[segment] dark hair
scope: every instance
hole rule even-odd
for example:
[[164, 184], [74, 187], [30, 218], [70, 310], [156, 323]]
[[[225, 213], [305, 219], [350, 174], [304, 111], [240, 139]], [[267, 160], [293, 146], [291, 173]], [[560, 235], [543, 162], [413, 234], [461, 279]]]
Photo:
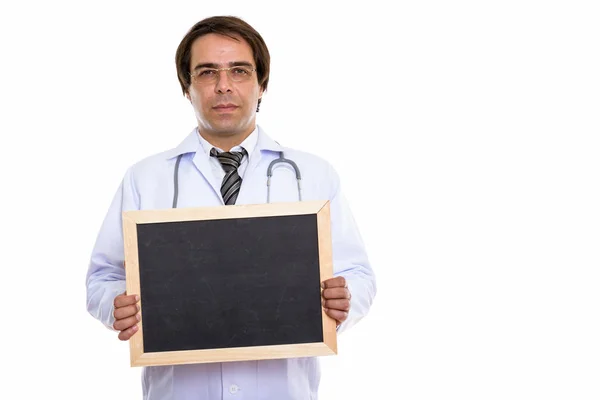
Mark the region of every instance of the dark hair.
[[[198, 22], [189, 30], [180, 43], [177, 49], [175, 58], [178, 77], [184, 95], [187, 94], [191, 81], [190, 75], [191, 47], [194, 41], [198, 38], [209, 33], [213, 33], [229, 37], [237, 41], [239, 36], [246, 41], [252, 49], [257, 75], [259, 85], [264, 92], [267, 88], [270, 68], [270, 55], [267, 47], [261, 35], [251, 26], [240, 18], [232, 16], [214, 16], [202, 20]], [[260, 106], [261, 98], [258, 102], [257, 112]]]

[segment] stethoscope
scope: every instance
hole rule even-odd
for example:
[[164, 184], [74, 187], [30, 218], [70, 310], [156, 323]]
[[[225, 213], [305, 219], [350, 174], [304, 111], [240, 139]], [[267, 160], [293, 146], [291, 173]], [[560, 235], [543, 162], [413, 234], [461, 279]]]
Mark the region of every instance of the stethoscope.
[[[278, 158], [272, 161], [269, 165], [267, 171], [267, 203], [270, 203], [270, 198], [271, 178], [273, 175], [273, 171], [275, 169], [275, 165], [279, 163], [286, 163], [290, 165], [294, 170], [296, 175], [298, 194], [299, 201], [302, 201], [301, 190], [301, 174], [299, 169], [295, 162], [289, 159], [285, 159], [283, 152], [281, 151]], [[180, 162], [183, 155], [184, 154], [180, 154], [177, 159], [174, 170], [174, 190], [173, 203], [172, 207], [177, 209], [178, 195], [178, 189], [179, 185], [178, 181], [179, 169]]]

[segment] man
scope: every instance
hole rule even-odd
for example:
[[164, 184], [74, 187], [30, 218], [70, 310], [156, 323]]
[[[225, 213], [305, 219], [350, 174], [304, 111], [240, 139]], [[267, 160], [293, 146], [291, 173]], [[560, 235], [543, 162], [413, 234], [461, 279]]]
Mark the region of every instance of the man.
[[[256, 124], [256, 116], [269, 79], [270, 54], [262, 38], [248, 23], [233, 17], [211, 17], [197, 23], [184, 37], [176, 52], [177, 73], [183, 92], [193, 107], [198, 124], [176, 148], [144, 159], [127, 170], [105, 218], [94, 247], [87, 275], [87, 307], [89, 312], [106, 326], [117, 332], [119, 340], [128, 340], [138, 331], [140, 294], [125, 292], [124, 252], [121, 213], [128, 210], [266, 203], [266, 181], [267, 166], [283, 152], [287, 158], [293, 160], [302, 172], [302, 200], [330, 200], [334, 277], [322, 283], [323, 310], [338, 323], [338, 332], [343, 332], [367, 314], [376, 292], [375, 278], [349, 208], [342, 194], [337, 174], [327, 162], [313, 155], [280, 146]], [[316, 399], [320, 377], [318, 357], [288, 359], [149, 367], [143, 369], [143, 392], [146, 399], [220, 399], [224, 398], [249, 399]], [[298, 189], [292, 168], [282, 164], [272, 177], [269, 202], [298, 201]], [[174, 187], [174, 171], [178, 171], [178, 185]]]

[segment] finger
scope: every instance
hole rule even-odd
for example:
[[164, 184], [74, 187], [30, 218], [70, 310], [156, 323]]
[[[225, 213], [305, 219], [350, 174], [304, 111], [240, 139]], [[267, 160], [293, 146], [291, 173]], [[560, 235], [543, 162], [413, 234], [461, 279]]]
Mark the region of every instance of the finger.
[[119, 308], [125, 306], [135, 304], [138, 300], [139, 302], [139, 295], [130, 295], [122, 294], [115, 297], [114, 302], [114, 306], [115, 308]]
[[345, 278], [343, 276], [339, 276], [337, 277], [331, 278], [327, 280], [323, 281], [322, 286], [323, 289], [338, 287], [347, 287], [347, 283]]
[[123, 341], [129, 340], [138, 330], [138, 326], [136, 325], [135, 325], [130, 328], [119, 333], [118, 338]]
[[333, 300], [327, 300], [323, 301], [323, 307], [329, 309], [333, 309], [342, 311], [346, 311], [346, 312], [350, 310], [350, 300], [346, 299], [337, 299]]
[[328, 299], [350, 299], [351, 297], [349, 290], [347, 288], [339, 287], [335, 287], [337, 288], [332, 288], [323, 290], [322, 294], [323, 298]]
[[132, 305], [126, 306], [114, 309], [114, 316], [116, 320], [118, 320], [126, 318], [134, 315], [140, 311], [140, 307], [139, 304], [134, 304]]
[[330, 317], [334, 319], [340, 323], [344, 322], [347, 318], [348, 316], [348, 312], [344, 311], [337, 310], [331, 309], [324, 309], [325, 313]]
[[134, 315], [136, 316], [132, 316], [124, 319], [116, 320], [113, 325], [113, 329], [121, 331], [128, 329], [133, 326], [137, 324], [140, 320], [141, 319], [139, 314]]

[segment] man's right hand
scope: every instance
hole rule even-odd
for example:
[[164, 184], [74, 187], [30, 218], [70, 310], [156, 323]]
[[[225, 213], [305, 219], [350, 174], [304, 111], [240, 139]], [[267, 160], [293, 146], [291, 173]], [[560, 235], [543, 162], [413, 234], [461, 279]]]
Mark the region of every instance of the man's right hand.
[[136, 303], [140, 300], [138, 295], [129, 295], [125, 292], [117, 296], [114, 300], [114, 313], [115, 321], [112, 327], [116, 330], [119, 331], [118, 338], [123, 341], [129, 340], [138, 330], [137, 324], [140, 320], [140, 306]]

